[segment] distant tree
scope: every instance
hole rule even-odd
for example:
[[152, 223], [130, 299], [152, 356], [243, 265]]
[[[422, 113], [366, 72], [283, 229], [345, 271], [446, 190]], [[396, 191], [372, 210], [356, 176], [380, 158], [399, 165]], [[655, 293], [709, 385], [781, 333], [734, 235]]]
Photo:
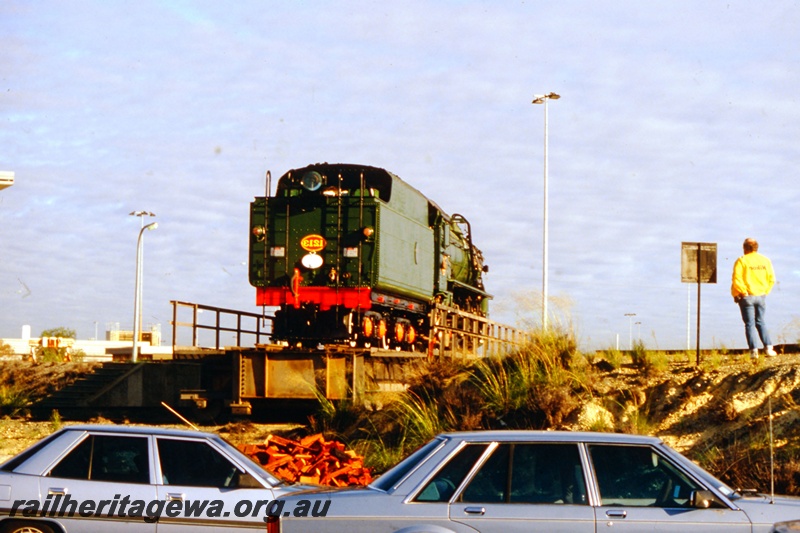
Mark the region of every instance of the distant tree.
[[[37, 361], [46, 362], [62, 362], [70, 360], [70, 352], [68, 347], [64, 346], [50, 347], [52, 346], [43, 345], [38, 348], [36, 357]], [[76, 334], [75, 330], [63, 327], [58, 327], [42, 331], [40, 337], [45, 338], [63, 338], [76, 339]]]
[[45, 330], [41, 333], [40, 337], [54, 337], [69, 338], [76, 339], [76, 332], [75, 330], [63, 327], [54, 328]]
[[14, 355], [14, 349], [9, 345], [0, 341], [0, 356], [10, 356]]

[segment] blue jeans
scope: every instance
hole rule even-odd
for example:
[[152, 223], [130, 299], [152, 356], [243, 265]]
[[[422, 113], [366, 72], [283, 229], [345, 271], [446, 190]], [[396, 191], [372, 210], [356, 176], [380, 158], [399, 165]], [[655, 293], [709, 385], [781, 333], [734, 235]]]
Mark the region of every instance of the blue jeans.
[[745, 296], [738, 302], [740, 307], [741, 315], [745, 325], [745, 331], [749, 349], [751, 350], [756, 349], [756, 333], [761, 340], [765, 347], [772, 345], [765, 319], [766, 311], [766, 296]]

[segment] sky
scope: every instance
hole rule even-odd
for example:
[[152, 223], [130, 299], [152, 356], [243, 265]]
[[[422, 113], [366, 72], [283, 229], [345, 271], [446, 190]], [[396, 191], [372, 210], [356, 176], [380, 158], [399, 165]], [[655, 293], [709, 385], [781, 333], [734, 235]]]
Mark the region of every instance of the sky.
[[681, 242], [717, 243], [718, 283], [701, 285], [701, 348], [746, 348], [742, 321], [729, 293], [732, 266], [746, 237], [754, 237], [774, 265], [779, 282], [768, 299], [768, 322], [775, 344], [800, 339], [800, 252], [797, 223], [800, 122], [800, 1], [558, 1], [199, 1], [3, 0], [0, 7], [0, 169], [15, 172], [15, 185], [0, 192], [0, 337], [19, 337], [25, 324], [34, 335], [57, 326], [74, 329], [81, 340], [102, 336], [109, 323], [132, 329], [137, 241], [142, 219], [128, 214], [139, 209], [154, 212], [158, 228], [143, 235], [143, 324], [159, 324], [170, 344], [171, 299], [259, 313], [247, 275], [249, 202], [264, 194], [267, 170], [275, 180], [287, 170], [318, 162], [360, 163], [390, 169], [450, 213], [464, 214], [490, 269], [484, 284], [493, 297], [489, 317], [508, 325], [538, 324], [543, 264], [544, 106], [531, 103], [534, 94], [556, 92], [562, 98], [548, 102], [548, 289], [553, 323], [572, 330], [584, 349], [626, 348], [639, 337], [651, 349], [694, 349], [698, 286], [680, 282]]

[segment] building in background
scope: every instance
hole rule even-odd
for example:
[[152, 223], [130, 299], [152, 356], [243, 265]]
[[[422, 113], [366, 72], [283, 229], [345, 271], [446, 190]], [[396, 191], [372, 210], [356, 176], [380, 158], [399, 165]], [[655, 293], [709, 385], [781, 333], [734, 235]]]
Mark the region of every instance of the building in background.
[[[121, 330], [118, 323], [113, 323], [108, 326], [105, 336], [105, 340], [92, 339], [88, 340], [78, 340], [70, 338], [47, 338], [31, 337], [31, 328], [28, 324], [22, 327], [22, 334], [20, 338], [0, 338], [0, 345], [7, 345], [13, 353], [8, 356], [17, 359], [28, 359], [33, 357], [39, 347], [56, 348], [68, 348], [73, 353], [79, 350], [84, 353], [84, 361], [111, 361], [115, 354], [119, 358], [131, 350], [133, 335], [132, 330]], [[158, 354], [159, 358], [171, 357], [171, 347], [161, 348], [161, 329], [159, 324], [150, 327], [149, 331], [142, 331], [140, 339], [142, 345], [142, 352], [146, 354]]]

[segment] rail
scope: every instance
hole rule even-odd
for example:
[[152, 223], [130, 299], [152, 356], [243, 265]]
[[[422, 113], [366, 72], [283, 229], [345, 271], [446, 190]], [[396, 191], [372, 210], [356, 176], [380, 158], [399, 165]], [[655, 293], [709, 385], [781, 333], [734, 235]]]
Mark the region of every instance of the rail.
[[[221, 334], [225, 332], [235, 334], [235, 346], [242, 346], [242, 339], [243, 335], [255, 336], [254, 345], [262, 343], [262, 338], [268, 338], [271, 333], [271, 325], [272, 317], [260, 314], [235, 310], [200, 304], [171, 300], [173, 309], [172, 328], [172, 343], [173, 351], [178, 347], [188, 346], [178, 344], [178, 327], [188, 327], [192, 329], [191, 348], [200, 348], [200, 334], [205, 331], [213, 332], [214, 348], [219, 349], [223, 347], [221, 340]], [[191, 309], [191, 322], [178, 321], [179, 309], [186, 308]], [[204, 317], [199, 316], [206, 311], [211, 313], [213, 317], [213, 324], [207, 324]], [[243, 319], [254, 320], [255, 325], [250, 328], [243, 327]], [[267, 321], [270, 321], [268, 331], [265, 327]], [[231, 323], [231, 319], [235, 319], [231, 325], [224, 325]]]

